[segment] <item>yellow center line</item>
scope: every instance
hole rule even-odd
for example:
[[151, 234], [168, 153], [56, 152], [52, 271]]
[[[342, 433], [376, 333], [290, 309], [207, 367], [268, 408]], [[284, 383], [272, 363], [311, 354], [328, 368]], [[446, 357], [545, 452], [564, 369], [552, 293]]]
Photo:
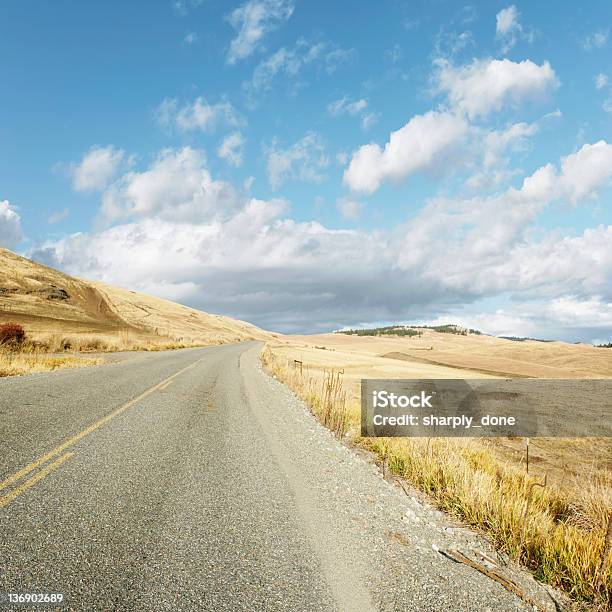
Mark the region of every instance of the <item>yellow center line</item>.
[[17, 481], [54, 457], [59, 455], [82, 439], [101, 427], [146, 397], [158, 390], [163, 386], [169, 383], [181, 374], [194, 367], [205, 358], [201, 358], [171, 376], [145, 391], [135, 398], [126, 403], [92, 424], [85, 429], [68, 439], [61, 444], [12, 475], [0, 483], [0, 491]]
[[173, 381], [171, 380], [162, 385], [159, 389], [161, 392], [161, 390], [165, 390]]
[[59, 467], [64, 461], [73, 456], [73, 452], [67, 452], [51, 463], [46, 466], [33, 476], [11, 491], [0, 498], [0, 508], [3, 508], [20, 495], [32, 487], [51, 472]]

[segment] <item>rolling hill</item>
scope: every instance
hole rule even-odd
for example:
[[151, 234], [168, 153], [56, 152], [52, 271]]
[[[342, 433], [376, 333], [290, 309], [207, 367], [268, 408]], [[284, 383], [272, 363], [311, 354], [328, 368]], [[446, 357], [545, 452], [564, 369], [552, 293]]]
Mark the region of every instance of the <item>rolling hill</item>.
[[100, 337], [105, 340], [121, 340], [124, 345], [127, 339], [137, 342], [177, 342], [215, 344], [254, 339], [267, 339], [270, 334], [248, 323], [223, 316], [210, 314], [166, 300], [111, 286], [100, 282], [88, 281], [73, 277], [27, 259], [0, 247], [0, 322], [14, 321], [23, 325], [31, 337], [39, 338], [56, 334]]

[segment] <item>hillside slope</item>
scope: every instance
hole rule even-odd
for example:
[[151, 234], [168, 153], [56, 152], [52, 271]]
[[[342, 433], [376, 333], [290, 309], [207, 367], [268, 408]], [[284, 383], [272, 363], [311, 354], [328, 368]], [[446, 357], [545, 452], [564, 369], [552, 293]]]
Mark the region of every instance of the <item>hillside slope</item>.
[[19, 256], [8, 250], [0, 248], [0, 322], [13, 321], [21, 323], [32, 337], [61, 334], [95, 335], [107, 339], [118, 338], [142, 341], [167, 340], [200, 343], [222, 343], [253, 339], [267, 339], [268, 333], [248, 323], [223, 316], [210, 314], [165, 300], [100, 283], [79, 279]]

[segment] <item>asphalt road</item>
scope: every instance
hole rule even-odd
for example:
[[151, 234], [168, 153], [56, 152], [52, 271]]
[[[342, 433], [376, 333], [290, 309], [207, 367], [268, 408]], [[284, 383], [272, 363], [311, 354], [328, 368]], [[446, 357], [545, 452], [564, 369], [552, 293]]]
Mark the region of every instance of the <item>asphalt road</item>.
[[486, 547], [479, 536], [447, 522], [443, 516], [384, 481], [375, 466], [335, 440], [285, 387], [260, 371], [257, 342], [172, 352], [131, 355], [121, 363], [0, 380], [0, 593], [63, 593], [65, 606], [77, 610], [460, 610], [512, 610], [528, 608], [514, 595], [472, 569], [445, 559], [432, 546]]

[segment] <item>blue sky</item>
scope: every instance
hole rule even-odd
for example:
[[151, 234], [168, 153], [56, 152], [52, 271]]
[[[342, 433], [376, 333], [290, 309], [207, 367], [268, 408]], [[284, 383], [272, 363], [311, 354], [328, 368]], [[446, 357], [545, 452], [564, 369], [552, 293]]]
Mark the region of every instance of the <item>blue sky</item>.
[[574, 2], [540, 3], [379, 2], [328, 3], [287, 0], [250, 0], [240, 3], [194, 0], [117, 3], [97, 2], [2, 2], [0, 13], [0, 244], [72, 273], [144, 291], [283, 331], [318, 331], [395, 321], [460, 322], [494, 333], [607, 342], [612, 334], [612, 3], [591, 1], [586, 8]]

